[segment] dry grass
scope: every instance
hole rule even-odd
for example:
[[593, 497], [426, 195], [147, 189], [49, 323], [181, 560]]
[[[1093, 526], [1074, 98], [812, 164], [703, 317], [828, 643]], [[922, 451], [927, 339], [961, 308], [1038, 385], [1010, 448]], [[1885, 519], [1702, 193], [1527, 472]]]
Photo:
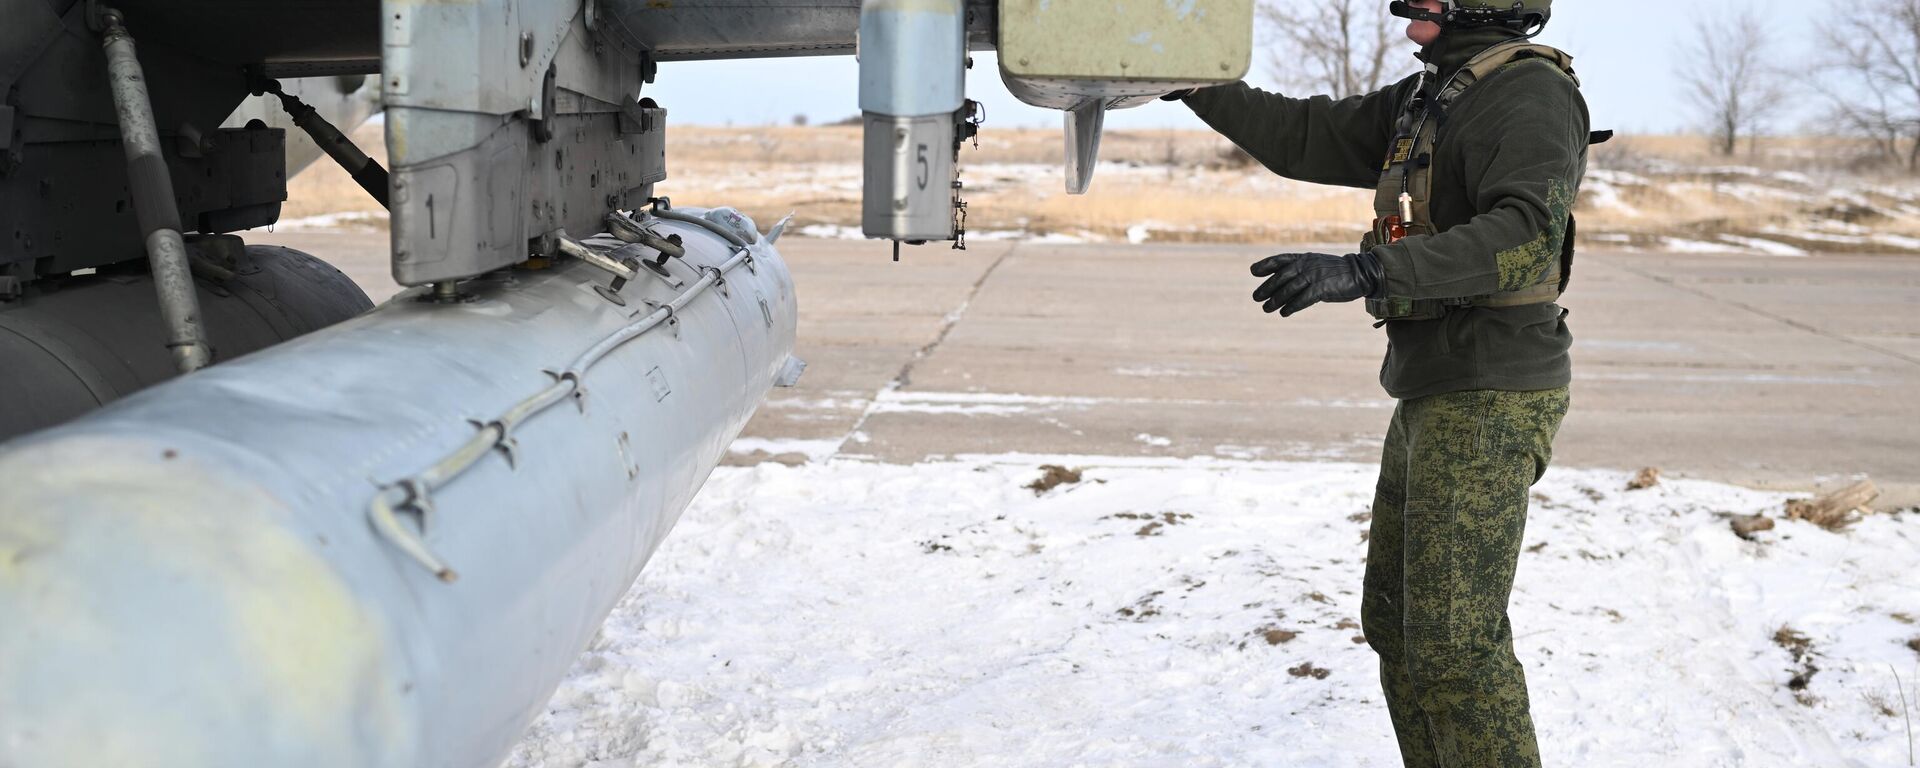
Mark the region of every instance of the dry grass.
[[[1370, 191], [1313, 186], [1277, 178], [1257, 165], [1246, 165], [1229, 142], [1207, 131], [1116, 131], [1106, 134], [1093, 188], [1085, 197], [1064, 194], [1063, 138], [1054, 130], [989, 128], [961, 156], [969, 230], [1071, 235], [1101, 240], [1354, 243], [1372, 216]], [[1596, 148], [1578, 210], [1585, 243], [1662, 247], [1670, 237], [1711, 242], [1725, 235], [1755, 238], [1808, 251], [1909, 252], [1920, 249], [1920, 179], [1880, 174], [1858, 161], [1869, 149], [1862, 143], [1836, 139], [1769, 139], [1730, 159], [1715, 156], [1704, 138], [1685, 136], [1626, 136]], [[671, 126], [669, 176], [655, 191], [688, 205], [734, 205], [765, 224], [793, 211], [797, 225], [859, 226], [861, 127], [841, 126], [732, 128]], [[379, 209], [341, 170], [324, 160], [291, 179], [284, 218]], [[372, 156], [385, 159], [378, 125], [357, 129], [355, 138]]]
[[1629, 136], [1595, 148], [1579, 209], [1583, 231], [1612, 233], [1625, 242], [1651, 246], [1664, 236], [1710, 241], [1726, 236], [1757, 238], [1807, 251], [1912, 252], [1916, 244], [1905, 241], [1920, 236], [1920, 180], [1861, 159], [1872, 156], [1867, 142], [1841, 138], [1771, 138], [1752, 143], [1731, 158], [1713, 153], [1705, 138], [1688, 136]]
[[1299, 632], [1267, 626], [1256, 630], [1255, 634], [1269, 645], [1279, 645], [1290, 642], [1299, 636]]
[[[1130, 229], [1146, 225], [1155, 241], [1353, 240], [1371, 215], [1368, 191], [1321, 188], [1276, 179], [1262, 169], [1230, 168], [1231, 143], [1211, 133], [1194, 131], [1113, 132], [1103, 139], [1102, 164], [1087, 196], [1064, 194], [1063, 141], [1059, 133], [1037, 129], [984, 132], [977, 149], [969, 144], [961, 152], [963, 196], [969, 203], [969, 230], [1062, 233], [1099, 239], [1126, 239]], [[726, 202], [763, 221], [796, 212], [796, 224], [858, 225], [859, 216], [860, 127], [853, 126], [750, 128], [682, 128], [670, 136], [669, 179], [656, 190], [688, 204]]]
[[[741, 128], [693, 126], [669, 126], [670, 155], [673, 161], [751, 161], [775, 165], [837, 163], [857, 165], [860, 161], [861, 127], [831, 125], [807, 127], [784, 126]], [[1208, 131], [1164, 130], [1160, 131], [1112, 131], [1103, 135], [1101, 161], [1128, 164], [1171, 164], [1184, 167], [1220, 162], [1220, 154], [1232, 144]], [[989, 124], [978, 138], [978, 148], [970, 144], [962, 152], [963, 163], [1004, 164], [1060, 164], [1064, 150], [1063, 136], [1056, 130], [1020, 129], [995, 129]]]
[[1594, 148], [1592, 156], [1599, 165], [1619, 167], [1649, 160], [1658, 160], [1686, 166], [1706, 168], [1732, 166], [1752, 167], [1770, 171], [1789, 171], [1813, 174], [1834, 171], [1857, 175], [1904, 176], [1898, 172], [1891, 173], [1874, 159], [1875, 148], [1872, 141], [1840, 137], [1765, 137], [1743, 142], [1739, 151], [1730, 156], [1719, 154], [1709, 137], [1698, 135], [1674, 135], [1643, 134], [1621, 136], [1612, 141]]
[[[381, 207], [337, 164], [323, 156], [307, 168], [293, 176], [287, 183], [288, 201], [282, 205], [282, 220], [332, 213], [360, 211], [381, 211]], [[363, 125], [351, 133], [351, 138], [360, 149], [384, 165], [387, 158], [381, 124]]]
[[1024, 486], [1025, 488], [1033, 491], [1036, 496], [1043, 495], [1057, 487], [1064, 485], [1071, 485], [1080, 483], [1083, 478], [1082, 470], [1056, 465], [1044, 465], [1039, 469], [1043, 472], [1041, 477]]
[[1773, 642], [1789, 654], [1797, 668], [1786, 685], [1798, 702], [1804, 705], [1811, 706], [1819, 701], [1807, 690], [1812, 678], [1819, 672], [1819, 668], [1813, 663], [1813, 642], [1809, 637], [1787, 625], [1782, 625], [1777, 629], [1772, 638]]
[[1662, 471], [1657, 467], [1646, 467], [1639, 471], [1626, 485], [1626, 490], [1630, 491], [1643, 490], [1654, 487], [1659, 484]]

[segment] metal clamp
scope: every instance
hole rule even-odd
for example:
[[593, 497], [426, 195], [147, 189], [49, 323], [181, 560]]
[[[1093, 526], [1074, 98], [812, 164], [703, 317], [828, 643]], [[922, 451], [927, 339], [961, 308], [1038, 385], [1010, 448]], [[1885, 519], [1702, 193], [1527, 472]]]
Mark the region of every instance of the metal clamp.
[[626, 306], [626, 300], [618, 294], [626, 284], [637, 276], [635, 269], [601, 253], [569, 237], [563, 230], [555, 232], [555, 242], [559, 251], [579, 259], [614, 276], [608, 286], [595, 286], [595, 291], [610, 302], [620, 306]]
[[627, 213], [617, 210], [607, 214], [606, 221], [609, 232], [622, 241], [646, 246], [660, 252], [656, 264], [664, 264], [668, 258], [684, 258], [685, 252], [684, 241], [677, 235], [661, 236], [646, 225], [635, 220]]
[[675, 308], [672, 303], [662, 304], [649, 300], [645, 303], [657, 312], [665, 312], [664, 318], [659, 322], [672, 328], [675, 340], [681, 338], [681, 331]]
[[[451, 583], [459, 576], [429, 550], [423, 540], [434, 510], [431, 492], [464, 474], [492, 452], [504, 453], [511, 469], [517, 464], [517, 446], [512, 435], [520, 423], [570, 398], [584, 415], [586, 411], [585, 375], [591, 367], [618, 347], [666, 324], [680, 337], [678, 310], [699, 297], [708, 288], [723, 285], [725, 273], [743, 264], [751, 266], [750, 250], [743, 248], [721, 267], [706, 267], [700, 280], [666, 304], [646, 302], [654, 310], [604, 337], [583, 351], [565, 370], [542, 370], [554, 380], [548, 386], [519, 402], [493, 421], [469, 421], [478, 431], [437, 462], [411, 476], [382, 486], [369, 504], [368, 519], [376, 532], [408, 557], [432, 572], [441, 581]], [[603, 262], [632, 271], [557, 232], [558, 250], [590, 254], [582, 259], [605, 269]], [[413, 510], [419, 517], [419, 534], [399, 521], [399, 510]]]
[[[376, 495], [369, 509], [369, 519], [376, 531], [405, 554], [432, 572], [442, 582], [453, 583], [459, 575], [428, 550], [420, 536], [410, 531], [399, 521], [396, 511], [400, 509], [412, 509], [419, 516], [421, 532], [426, 531], [433, 506], [427, 491], [418, 479], [408, 478], [389, 486]], [[397, 494], [401, 496], [397, 501], [393, 497]]]

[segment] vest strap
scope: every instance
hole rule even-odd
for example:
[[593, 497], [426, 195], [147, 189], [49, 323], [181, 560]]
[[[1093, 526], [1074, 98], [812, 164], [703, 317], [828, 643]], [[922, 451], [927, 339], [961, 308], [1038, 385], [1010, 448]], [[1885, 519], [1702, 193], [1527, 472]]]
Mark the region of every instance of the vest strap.
[[[1522, 58], [1537, 58], [1549, 62], [1579, 86], [1570, 55], [1552, 47], [1522, 42], [1495, 45], [1471, 59], [1442, 86], [1430, 105], [1417, 96], [1409, 102], [1409, 113], [1401, 116], [1394, 143], [1389, 149], [1376, 194], [1376, 222], [1361, 242], [1363, 252], [1398, 239], [1385, 229], [1391, 221], [1402, 225], [1409, 234], [1430, 234], [1435, 232], [1429, 217], [1432, 192], [1432, 159], [1437, 143], [1440, 120], [1455, 101], [1475, 84]], [[1574, 232], [1570, 220], [1561, 255], [1537, 284], [1517, 290], [1457, 299], [1367, 299], [1366, 310], [1378, 320], [1430, 320], [1462, 307], [1509, 308], [1556, 302], [1563, 292], [1570, 269]], [[1415, 222], [1400, 220], [1402, 190], [1411, 196]], [[1413, 110], [1429, 110], [1427, 115], [1415, 116]]]

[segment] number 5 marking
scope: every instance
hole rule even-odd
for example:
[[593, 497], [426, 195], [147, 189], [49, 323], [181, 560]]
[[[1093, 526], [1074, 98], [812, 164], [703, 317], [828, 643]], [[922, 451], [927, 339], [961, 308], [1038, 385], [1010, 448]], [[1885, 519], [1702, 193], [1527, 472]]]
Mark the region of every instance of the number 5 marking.
[[918, 189], [925, 190], [930, 180], [930, 164], [927, 155], [930, 146], [923, 143], [917, 145], [917, 153], [916, 162], [919, 169], [916, 175], [916, 182]]

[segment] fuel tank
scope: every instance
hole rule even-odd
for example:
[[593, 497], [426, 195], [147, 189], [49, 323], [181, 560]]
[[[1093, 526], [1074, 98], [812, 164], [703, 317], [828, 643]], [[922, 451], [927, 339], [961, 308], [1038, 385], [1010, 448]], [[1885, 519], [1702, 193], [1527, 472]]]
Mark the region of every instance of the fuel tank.
[[[57, 287], [38, 286], [30, 296], [0, 304], [0, 405], [0, 440], [57, 424], [177, 374], [167, 349], [151, 275], [143, 260], [105, 268], [93, 274], [62, 279]], [[216, 362], [233, 359], [352, 317], [373, 307], [363, 291], [339, 270], [310, 255], [292, 249], [273, 246], [239, 246], [236, 238], [225, 267], [207, 265], [196, 279], [202, 322], [210, 337]], [[206, 269], [219, 269], [221, 276], [205, 275]]]
[[77, 420], [0, 447], [0, 766], [498, 766], [770, 389], [795, 375], [796, 300], [788, 271], [768, 238], [699, 223], [697, 209], [678, 209], [679, 219], [644, 219], [658, 236], [679, 235], [687, 253], [654, 271], [642, 265], [618, 293], [595, 265], [566, 259], [461, 283], [457, 296], [418, 288], [350, 321], [145, 390]]

